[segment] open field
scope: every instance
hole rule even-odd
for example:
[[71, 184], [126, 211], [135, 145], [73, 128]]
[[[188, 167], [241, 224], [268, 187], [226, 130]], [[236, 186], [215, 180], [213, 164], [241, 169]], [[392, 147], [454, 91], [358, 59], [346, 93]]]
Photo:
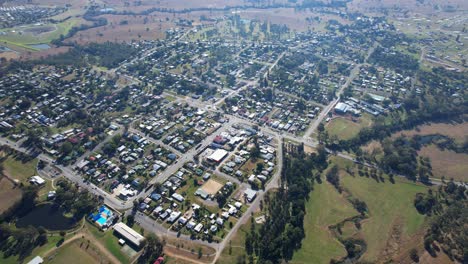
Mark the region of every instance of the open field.
[[55, 263], [59, 264], [60, 263], [105, 263], [105, 259], [98, 258], [98, 252], [93, 251], [93, 247], [88, 245], [82, 238], [81, 241], [76, 241], [68, 244], [60, 248], [55, 252], [45, 258], [52, 264]]
[[342, 185], [354, 198], [358, 198], [366, 203], [369, 209], [369, 218], [362, 222], [362, 229], [357, 233], [357, 237], [363, 238], [367, 244], [367, 250], [361, 259], [368, 261], [375, 261], [390, 258], [404, 248], [401, 246], [420, 230], [423, 226], [425, 221], [423, 215], [420, 215], [414, 207], [413, 203], [416, 193], [427, 192], [427, 187], [415, 184], [403, 179], [395, 179], [395, 184], [390, 183], [388, 180], [379, 183], [373, 179], [357, 176], [353, 177], [346, 173], [342, 172]]
[[454, 180], [463, 181], [468, 181], [468, 174], [466, 173], [468, 170], [468, 154], [461, 153], [457, 153], [453, 151], [447, 150], [442, 150], [434, 145], [423, 147], [418, 153], [418, 154], [422, 156], [429, 157], [431, 161], [434, 176], [438, 178], [443, 176], [447, 179], [453, 178]]
[[[34, 249], [31, 254], [27, 257], [23, 263], [26, 263], [36, 256], [42, 256], [55, 248], [57, 243], [61, 238], [62, 237], [58, 234], [54, 234], [56, 235], [50, 236], [48, 237], [48, 241], [45, 245], [38, 247], [34, 248]], [[17, 256], [11, 256], [7, 258], [3, 258], [3, 256], [0, 256], [2, 264], [15, 264], [20, 263]]]
[[6, 33], [6, 35], [0, 35], [0, 43], [7, 43], [14, 46], [17, 46], [35, 51], [40, 50], [40, 49], [28, 45], [35, 44], [47, 44], [63, 35], [67, 34], [70, 29], [74, 26], [80, 23], [80, 19], [70, 19], [63, 22], [56, 24], [35, 25], [16, 27], [15, 28], [3, 29], [1, 31]]
[[412, 130], [405, 130], [394, 134], [392, 137], [397, 137], [400, 135], [414, 136], [415, 135], [424, 135], [439, 134], [444, 135], [450, 137], [454, 139], [459, 143], [463, 143], [467, 139], [468, 135], [468, 121], [460, 124], [440, 123], [432, 123], [419, 126]]
[[0, 178], [0, 214], [2, 213], [13, 205], [21, 199], [22, 195], [22, 191], [17, 187], [15, 187], [13, 183], [9, 180], [3, 177], [4, 178]]
[[325, 127], [330, 136], [334, 135], [343, 140], [349, 139], [357, 135], [363, 127], [367, 127], [371, 125], [371, 120], [369, 116], [363, 115], [357, 122], [341, 117], [335, 118], [328, 123]]
[[167, 21], [166, 18], [172, 17], [166, 14], [157, 13], [144, 16], [107, 15], [99, 16], [107, 19], [109, 25], [89, 29], [78, 32], [75, 36], [66, 40], [68, 42], [78, 42], [79, 44], [83, 44], [93, 42], [98, 42], [100, 43], [108, 41], [119, 42], [128, 42], [142, 40], [151, 40], [164, 38], [166, 36], [165, 31], [176, 26], [172, 19]]
[[251, 224], [250, 220], [245, 224], [243, 224], [233, 236], [231, 240], [224, 249], [219, 259], [218, 258], [218, 263], [236, 263], [240, 259], [247, 259], [247, 255], [245, 251], [245, 243], [246, 233], [250, 232]]
[[130, 257], [124, 253], [121, 249], [122, 247], [118, 242], [118, 238], [113, 234], [112, 230], [110, 230], [106, 232], [102, 232], [98, 230], [98, 229], [87, 222], [86, 221], [86, 226], [90, 233], [97, 241], [99, 243], [105, 247], [110, 253], [122, 263], [126, 263], [130, 262]]
[[336, 191], [332, 185], [325, 181], [321, 184], [314, 184], [314, 190], [310, 193], [310, 198], [306, 206], [306, 215], [304, 220], [305, 238], [302, 243], [302, 248], [295, 253], [291, 263], [329, 263], [331, 259], [339, 259], [347, 254], [344, 247], [333, 235], [328, 228], [328, 226], [336, 224], [348, 218], [358, 214], [351, 204]]
[[30, 177], [35, 175], [36, 171], [37, 159], [24, 163], [13, 156], [9, 156], [5, 157], [2, 157], [5, 159], [2, 161], [4, 168], [4, 169], [3, 173], [9, 177], [21, 181], [25, 181]]

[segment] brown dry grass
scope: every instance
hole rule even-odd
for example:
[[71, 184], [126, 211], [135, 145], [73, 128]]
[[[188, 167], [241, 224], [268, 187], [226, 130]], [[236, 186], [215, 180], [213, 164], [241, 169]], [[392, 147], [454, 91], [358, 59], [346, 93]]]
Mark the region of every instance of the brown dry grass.
[[211, 179], [210, 178], [202, 187], [202, 189], [206, 192], [212, 195], [216, 194], [222, 187], [223, 185], [220, 183]]
[[[108, 41], [121, 42], [127, 42], [141, 40], [151, 40], [165, 38], [165, 31], [176, 26], [172, 20], [172, 16], [166, 14], [155, 13], [145, 16], [134, 16], [112, 15], [106, 15], [100, 16], [108, 19], [108, 25], [102, 27], [94, 28], [78, 32], [75, 36], [66, 40], [70, 42], [76, 41], [81, 44], [84, 44], [92, 42], [98, 42], [100, 43]], [[171, 20], [166, 21], [166, 17]]]
[[12, 182], [5, 178], [1, 178], [0, 181], [0, 214], [12, 206], [18, 201], [20, 200], [22, 196], [22, 192], [19, 188], [14, 186]]
[[434, 123], [423, 125], [411, 130], [405, 130], [394, 134], [391, 138], [395, 138], [401, 135], [405, 135], [409, 136], [420, 135], [441, 134], [453, 138], [459, 142], [463, 142], [468, 136], [468, 121], [460, 124], [438, 123]]
[[468, 169], [468, 154], [458, 153], [452, 151], [446, 150], [441, 150], [434, 145], [429, 145], [431, 146], [424, 147], [419, 151], [418, 155], [429, 157], [431, 161], [433, 170], [434, 176], [439, 177], [445, 176], [448, 179], [452, 178], [456, 180], [464, 181], [468, 181], [468, 175], [465, 173]]

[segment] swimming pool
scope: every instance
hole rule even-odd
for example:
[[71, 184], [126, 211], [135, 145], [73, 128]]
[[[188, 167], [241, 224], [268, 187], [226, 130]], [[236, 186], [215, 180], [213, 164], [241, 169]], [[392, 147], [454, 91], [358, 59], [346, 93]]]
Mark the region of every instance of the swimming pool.
[[106, 224], [107, 220], [107, 219], [100, 217], [102, 218], [100, 218], [97, 220], [96, 221], [97, 223], [101, 225], [101, 226]]

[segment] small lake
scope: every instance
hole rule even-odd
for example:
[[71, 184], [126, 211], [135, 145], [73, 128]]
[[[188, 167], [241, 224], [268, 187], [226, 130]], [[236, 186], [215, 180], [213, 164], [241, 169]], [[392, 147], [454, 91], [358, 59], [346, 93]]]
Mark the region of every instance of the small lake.
[[51, 48], [48, 44], [29, 44], [28, 46], [35, 49], [44, 50]]
[[71, 218], [66, 217], [63, 215], [63, 211], [56, 207], [51, 204], [43, 204], [39, 205], [23, 217], [19, 218], [17, 222], [16, 221], [16, 226], [20, 228], [29, 226], [30, 225], [36, 227], [42, 226], [46, 229], [53, 231], [58, 230], [65, 230], [73, 228], [76, 224], [76, 220]]

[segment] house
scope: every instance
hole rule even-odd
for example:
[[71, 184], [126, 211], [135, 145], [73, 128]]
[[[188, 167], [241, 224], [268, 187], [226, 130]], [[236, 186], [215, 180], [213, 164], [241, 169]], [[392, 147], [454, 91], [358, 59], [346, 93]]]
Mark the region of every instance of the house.
[[175, 193], [173, 193], [171, 197], [180, 202], [183, 202], [184, 201], [184, 197], [182, 195]]
[[121, 222], [120, 222], [113, 226], [115, 232], [121, 236], [126, 240], [134, 245], [138, 247], [140, 247], [141, 243], [145, 240], [145, 238], [137, 232], [125, 224]]
[[32, 185], [33, 184], [40, 186], [45, 184], [45, 180], [39, 176], [32, 176], [29, 181]]
[[198, 233], [202, 230], [203, 226], [203, 224], [199, 223], [196, 227], [195, 225], [194, 231]]
[[244, 191], [244, 195], [248, 202], [252, 202], [255, 199], [257, 192], [249, 188], [250, 189], [248, 189]]

